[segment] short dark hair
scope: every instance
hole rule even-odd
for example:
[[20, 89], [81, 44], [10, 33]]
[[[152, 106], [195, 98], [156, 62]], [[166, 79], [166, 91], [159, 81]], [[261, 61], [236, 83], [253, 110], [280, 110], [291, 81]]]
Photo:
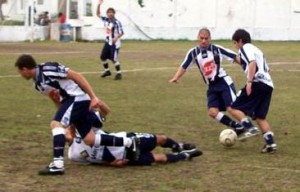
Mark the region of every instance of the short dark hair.
[[31, 55], [23, 54], [24, 55], [20, 55], [16, 61], [15, 63], [15, 67], [17, 67], [19, 69], [25, 68], [32, 69], [36, 67], [37, 65], [36, 61], [35, 60]]
[[210, 30], [208, 28], [204, 27], [200, 29], [198, 33], [198, 37], [199, 35], [199, 34], [203, 32], [207, 32], [210, 37], [211, 35]]
[[110, 8], [107, 9], [106, 13], [110, 12], [110, 11], [114, 13], [115, 15], [115, 9], [110, 7]]
[[232, 37], [232, 41], [233, 40], [238, 42], [241, 38], [243, 44], [247, 43], [251, 43], [251, 37], [249, 33], [250, 32], [245, 31], [247, 30], [241, 29], [237, 29], [234, 33]]

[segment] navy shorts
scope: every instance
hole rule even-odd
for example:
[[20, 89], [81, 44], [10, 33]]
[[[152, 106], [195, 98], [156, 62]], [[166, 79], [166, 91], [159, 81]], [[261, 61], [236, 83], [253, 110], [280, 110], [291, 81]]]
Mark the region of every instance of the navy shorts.
[[110, 45], [107, 43], [105, 43], [101, 53], [100, 58], [102, 60], [106, 60], [108, 59], [114, 62], [118, 61], [118, 57], [119, 49], [114, 45]]
[[236, 91], [235, 87], [233, 83], [229, 84], [223, 79], [225, 78], [221, 78], [216, 82], [214, 83], [209, 85], [207, 92], [207, 104], [208, 108], [217, 108], [221, 111], [226, 111], [226, 108], [230, 106], [231, 106], [232, 102], [236, 99]]
[[[140, 148], [139, 148], [141, 153], [139, 158], [137, 161], [133, 160], [129, 160], [128, 165], [152, 165], [155, 161], [155, 160], [151, 151], [154, 150], [157, 144], [156, 137], [154, 134], [146, 133], [135, 133], [130, 135], [134, 135], [140, 138]], [[129, 134], [128, 136], [130, 136]]]
[[237, 109], [243, 112], [248, 116], [252, 117], [254, 119], [258, 118], [261, 119], [265, 119], [267, 115], [269, 108], [272, 96], [273, 88], [263, 83], [256, 82], [252, 82], [252, 91], [250, 95], [248, 96], [246, 92], [246, 87], [243, 88], [237, 98], [235, 102], [230, 106], [234, 109]]
[[89, 132], [90, 131], [92, 126], [100, 126], [98, 117], [96, 116], [94, 112], [89, 109], [90, 104], [90, 100], [80, 101], [74, 102], [75, 97], [71, 97], [62, 101], [60, 107], [56, 113], [54, 119], [56, 121], [61, 122], [64, 127], [66, 127], [72, 124], [75, 125], [77, 130], [82, 138], [86, 138], [85, 137]]

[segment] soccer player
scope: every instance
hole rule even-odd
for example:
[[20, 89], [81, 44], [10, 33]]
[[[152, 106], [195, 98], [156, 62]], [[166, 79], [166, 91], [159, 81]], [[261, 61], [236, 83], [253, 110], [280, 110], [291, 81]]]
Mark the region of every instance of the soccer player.
[[106, 77], [111, 75], [111, 74], [108, 63], [108, 59], [112, 61], [115, 67], [116, 71], [115, 80], [119, 80], [122, 79], [121, 69], [120, 67], [120, 63], [118, 59], [119, 52], [121, 45], [121, 41], [120, 39], [123, 35], [124, 34], [121, 22], [115, 18], [115, 9], [111, 8], [108, 8], [106, 12], [106, 17], [101, 15], [101, 11], [100, 11], [103, 0], [99, 0], [99, 3], [97, 7], [97, 15], [104, 23], [104, 25], [106, 29], [106, 37], [104, 46], [101, 53], [100, 58], [104, 68], [104, 71], [101, 77]]
[[[135, 138], [124, 138], [114, 137], [110, 135], [95, 135], [91, 129], [95, 124], [95, 114], [90, 108], [103, 108], [104, 104], [95, 94], [89, 83], [80, 73], [76, 72], [57, 62], [46, 62], [41, 64], [37, 64], [34, 58], [30, 55], [23, 55], [19, 56], [15, 64], [21, 76], [28, 80], [33, 79], [36, 89], [47, 96], [48, 94], [53, 101], [58, 100], [57, 93], [60, 97], [59, 99], [60, 103], [56, 102], [58, 109], [53, 119], [50, 124], [52, 130], [53, 142], [53, 161], [45, 168], [39, 171], [39, 174], [44, 175], [64, 174], [64, 162], [63, 158], [64, 154], [65, 136], [65, 128], [72, 124], [75, 125], [81, 137], [82, 137], [86, 144], [98, 146], [103, 145], [132, 147], [135, 148]], [[101, 126], [99, 122], [97, 124]]]
[[250, 137], [256, 134], [258, 130], [246, 116], [246, 115], [252, 117], [252, 119], [255, 119], [263, 134], [263, 137], [266, 143], [260, 152], [265, 153], [273, 153], [277, 151], [277, 146], [274, 141], [274, 135], [272, 131], [271, 132], [271, 127], [266, 118], [269, 108], [271, 100], [274, 85], [269, 72], [269, 68], [265, 59], [262, 51], [251, 43], [251, 36], [246, 30], [242, 29], [237, 29], [234, 33], [232, 37], [233, 42], [236, 47], [239, 51], [241, 65], [247, 77], [247, 81], [245, 87], [241, 91], [241, 93], [229, 109], [229, 112], [248, 130], [245, 133], [245, 137]]
[[[120, 137], [130, 137], [135, 136], [139, 138], [139, 156], [132, 156], [132, 150], [124, 147], [116, 147], [100, 146], [98, 147], [86, 145], [78, 134], [76, 134], [72, 126], [66, 129], [66, 138], [69, 143], [68, 158], [73, 161], [85, 163], [92, 163], [110, 165], [114, 166], [135, 165], [151, 165], [155, 163], [171, 163], [183, 160], [189, 160], [195, 157], [202, 155], [202, 151], [196, 149], [195, 145], [186, 143], [178, 143], [172, 139], [163, 135], [161, 135], [146, 133], [120, 132], [116, 133], [106, 133], [99, 129], [94, 129], [96, 135], [99, 134], [105, 134], [114, 135]], [[157, 146], [165, 148], [171, 148], [173, 153], [158, 153], [152, 152]]]
[[236, 53], [219, 45], [215, 45], [211, 43], [211, 35], [209, 29], [205, 28], [199, 29], [198, 37], [199, 45], [190, 49], [187, 53], [185, 58], [174, 76], [170, 81], [172, 83], [178, 83], [179, 79], [183, 76], [189, 67], [194, 63], [196, 64], [204, 81], [208, 85], [207, 96], [208, 115], [216, 120], [221, 123], [232, 128], [236, 131], [238, 135], [243, 132], [243, 127], [221, 111], [226, 111], [231, 104], [236, 98], [236, 93], [234, 84], [231, 78], [221, 66], [222, 59], [225, 58], [233, 62], [234, 61], [238, 62]]

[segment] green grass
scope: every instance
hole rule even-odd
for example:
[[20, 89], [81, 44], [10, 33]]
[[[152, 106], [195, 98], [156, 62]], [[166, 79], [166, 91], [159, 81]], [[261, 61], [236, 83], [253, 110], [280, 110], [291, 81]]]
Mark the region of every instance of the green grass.
[[[0, 141], [2, 145], [0, 149], [0, 191], [73, 191], [132, 191], [145, 192], [151, 191], [167, 192], [172, 191], [185, 192], [262, 191], [284, 191], [299, 192], [300, 168], [299, 154], [300, 142], [300, 123], [298, 117], [300, 107], [299, 96], [300, 42], [255, 42], [266, 54], [267, 60], [271, 63], [279, 63], [270, 65], [275, 88], [268, 118], [274, 130], [278, 147], [278, 153], [274, 155], [263, 155], [258, 152], [264, 143], [262, 137], [253, 138], [243, 143], [238, 142], [231, 148], [225, 148], [218, 142], [218, 135], [224, 127], [207, 116], [206, 101], [206, 87], [195, 67], [185, 74], [178, 85], [168, 83], [169, 79], [173, 76], [189, 48], [195, 46], [197, 42], [185, 41], [124, 41], [120, 57], [124, 78], [120, 81], [114, 81], [112, 76], [105, 79], [100, 78], [98, 73], [102, 68], [99, 63], [99, 54], [103, 43], [64, 43], [48, 42], [26, 43], [8, 43], [0, 45]], [[35, 91], [31, 81], [26, 81], [19, 77], [13, 65], [20, 53], [32, 53], [39, 62], [51, 60], [63, 63], [75, 70], [83, 72], [94, 72], [85, 74], [98, 96], [109, 104], [112, 111], [108, 117], [104, 129], [111, 131], [129, 131], [163, 133], [179, 141], [194, 142], [205, 154], [191, 161], [148, 167], [131, 167], [119, 168], [79, 165], [66, 160], [66, 175], [56, 177], [41, 177], [36, 174], [38, 170], [49, 163], [52, 157], [50, 123], [55, 109], [50, 100]], [[245, 77], [240, 67], [226, 63], [224, 67], [234, 80], [238, 89], [244, 85]], [[232, 49], [234, 48], [231, 41], [217, 41], [216, 43]]]

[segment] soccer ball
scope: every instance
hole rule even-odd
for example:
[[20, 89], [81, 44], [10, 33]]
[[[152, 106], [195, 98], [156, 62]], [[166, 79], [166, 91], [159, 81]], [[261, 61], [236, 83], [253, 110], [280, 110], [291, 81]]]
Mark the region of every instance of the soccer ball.
[[219, 140], [221, 143], [222, 144], [227, 147], [230, 147], [234, 145], [237, 139], [237, 135], [235, 131], [231, 129], [226, 129], [224, 130], [220, 133]]

